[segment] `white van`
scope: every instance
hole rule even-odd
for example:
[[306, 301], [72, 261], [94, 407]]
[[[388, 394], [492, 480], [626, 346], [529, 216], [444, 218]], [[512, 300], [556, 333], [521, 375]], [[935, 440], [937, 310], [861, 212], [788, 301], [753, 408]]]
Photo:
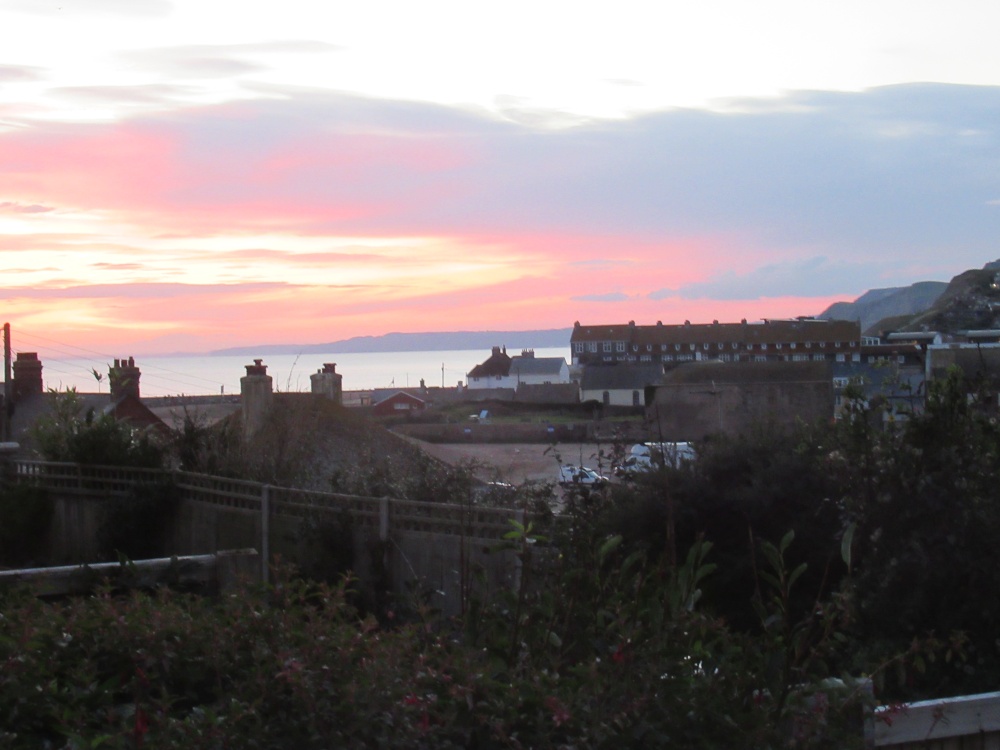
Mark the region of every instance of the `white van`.
[[624, 460], [619, 472], [622, 476], [631, 476], [638, 472], [653, 470], [660, 466], [669, 466], [675, 468], [679, 468], [685, 463], [696, 460], [696, 453], [693, 445], [689, 442], [647, 442], [633, 445], [628, 456]]
[[601, 475], [594, 470], [587, 467], [571, 465], [561, 465], [559, 471], [559, 485], [565, 488], [576, 486], [581, 486], [590, 489], [598, 489], [608, 483], [608, 478]]

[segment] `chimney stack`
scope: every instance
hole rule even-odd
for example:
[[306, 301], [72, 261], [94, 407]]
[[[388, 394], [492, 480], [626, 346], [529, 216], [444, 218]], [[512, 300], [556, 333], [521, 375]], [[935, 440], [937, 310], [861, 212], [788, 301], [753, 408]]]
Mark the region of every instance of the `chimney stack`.
[[336, 363], [324, 363], [323, 368], [310, 376], [311, 386], [311, 393], [323, 396], [340, 404], [342, 403], [342, 375], [336, 372]]
[[14, 403], [25, 397], [43, 393], [42, 364], [36, 352], [17, 352], [16, 359], [12, 364], [13, 372], [13, 386], [12, 399]]
[[139, 383], [141, 374], [140, 370], [135, 364], [134, 358], [115, 359], [113, 365], [109, 370], [110, 399], [116, 402], [128, 395], [140, 398], [140, 388]]
[[241, 404], [244, 438], [249, 438], [261, 428], [267, 415], [271, 408], [273, 399], [273, 382], [271, 376], [267, 376], [267, 367], [262, 364], [262, 359], [255, 359], [253, 365], [246, 365], [246, 375], [240, 379], [241, 389]]

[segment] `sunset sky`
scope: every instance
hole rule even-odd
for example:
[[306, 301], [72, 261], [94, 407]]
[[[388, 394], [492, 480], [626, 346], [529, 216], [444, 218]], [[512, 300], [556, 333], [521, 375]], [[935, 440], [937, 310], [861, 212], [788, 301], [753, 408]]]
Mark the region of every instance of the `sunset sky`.
[[582, 322], [706, 322], [813, 314], [872, 288], [946, 279], [1000, 257], [1000, 6], [992, 0], [786, 0], [674, 2], [396, 2], [173, 0], [0, 0], [0, 322], [11, 322], [18, 349], [37, 350], [46, 342], [128, 355], [205, 351], [235, 345], [320, 342], [393, 332], [559, 328]]

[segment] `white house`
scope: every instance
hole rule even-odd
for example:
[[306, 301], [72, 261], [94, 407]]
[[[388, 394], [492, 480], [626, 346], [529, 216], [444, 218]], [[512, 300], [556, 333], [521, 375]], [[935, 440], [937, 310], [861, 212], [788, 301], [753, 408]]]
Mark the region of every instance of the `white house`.
[[467, 384], [470, 389], [505, 388], [516, 389], [521, 385], [565, 384], [570, 382], [569, 365], [563, 357], [535, 357], [534, 350], [523, 350], [521, 354], [513, 357], [508, 356], [505, 347], [493, 347], [490, 357], [467, 373]]

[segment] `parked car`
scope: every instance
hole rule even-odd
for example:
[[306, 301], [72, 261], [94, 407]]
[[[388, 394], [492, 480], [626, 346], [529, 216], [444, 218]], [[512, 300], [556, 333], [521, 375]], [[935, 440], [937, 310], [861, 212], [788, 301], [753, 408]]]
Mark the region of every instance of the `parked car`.
[[562, 465], [559, 470], [559, 485], [565, 488], [572, 487], [584, 487], [588, 489], [598, 489], [606, 485], [610, 480], [596, 471], [588, 467], [572, 465]]

